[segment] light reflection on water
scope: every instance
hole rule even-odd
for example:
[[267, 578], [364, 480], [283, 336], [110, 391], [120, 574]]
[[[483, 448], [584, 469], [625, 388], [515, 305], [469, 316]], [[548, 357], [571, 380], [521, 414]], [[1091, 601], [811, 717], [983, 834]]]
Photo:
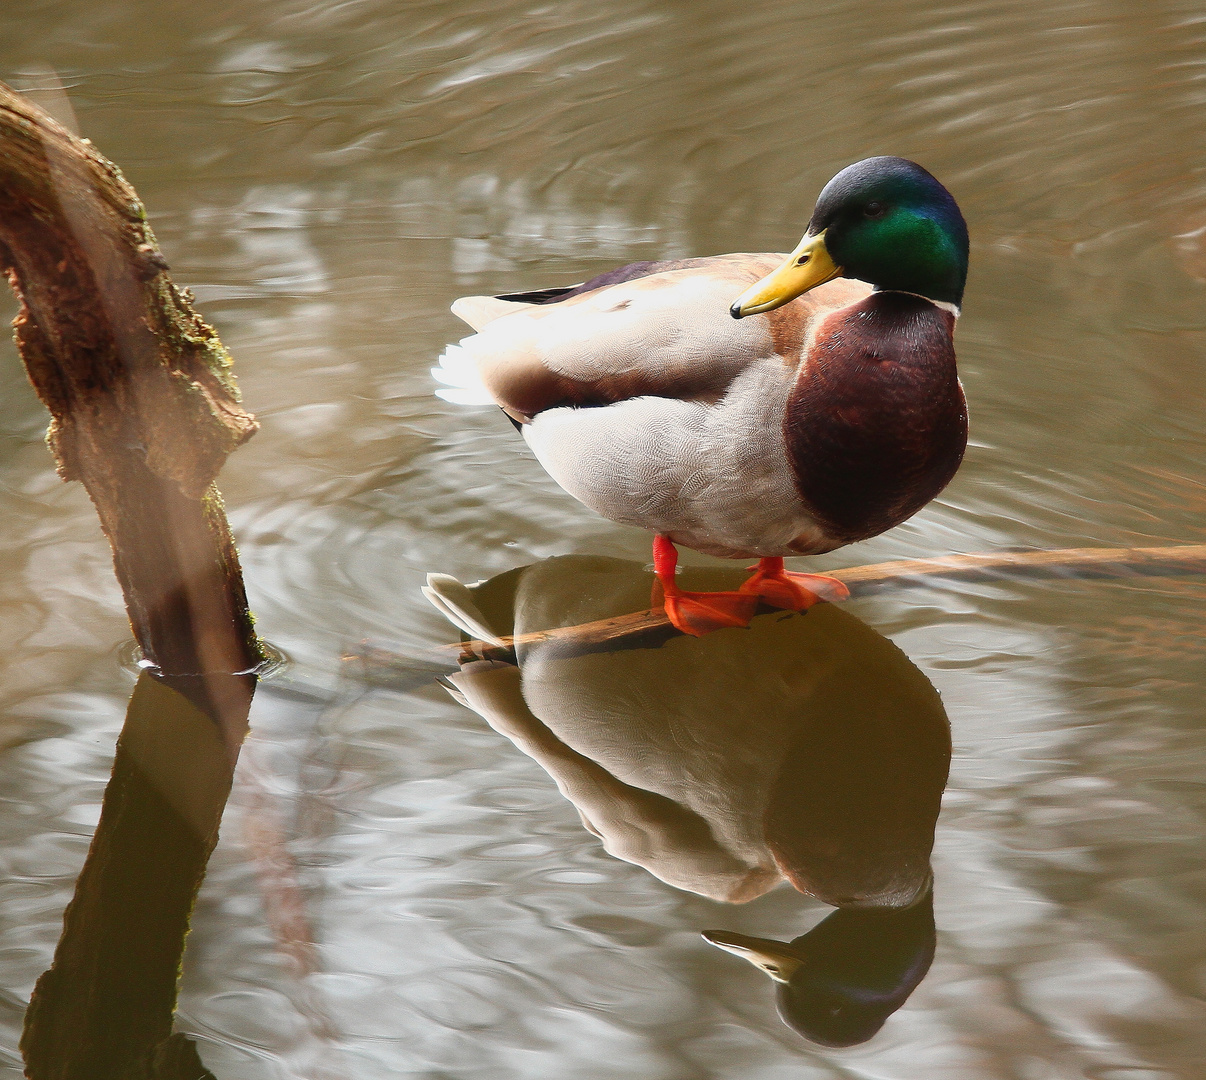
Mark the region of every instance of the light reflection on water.
[[[972, 227], [972, 275], [957, 344], [971, 408], [973, 446], [943, 499], [898, 530], [815, 563], [821, 566], [1008, 546], [1200, 542], [1204, 484], [1202, 80], [1204, 26], [1195, 4], [1165, 0], [1127, 10], [1097, 2], [734, 7], [717, 3], [315, 5], [277, 0], [243, 8], [166, 4], [152, 20], [136, 4], [71, 2], [4, 13], [0, 71], [12, 78], [42, 62], [63, 74], [83, 129], [137, 184], [179, 281], [192, 285], [237, 358], [244, 394], [265, 425], [222, 475], [261, 631], [297, 660], [288, 683], [268, 684], [257, 698], [244, 769], [194, 922], [182, 994], [183, 1021], [218, 1077], [431, 1074], [822, 1077], [1193, 1076], [1204, 1054], [1200, 582], [982, 584], [860, 601], [849, 610], [896, 643], [942, 692], [956, 747], [934, 854], [939, 948], [931, 974], [876, 1039], [852, 1051], [809, 1050], [771, 1015], [763, 976], [698, 942], [697, 929], [719, 925], [774, 937], [812, 908], [786, 888], [734, 910], [678, 892], [602, 852], [539, 768], [433, 689], [395, 696], [340, 684], [336, 661], [345, 643], [367, 636], [419, 650], [449, 634], [418, 592], [431, 569], [473, 580], [570, 552], [647, 560], [647, 537], [597, 519], [557, 491], [498, 417], [460, 413], [433, 399], [426, 368], [460, 328], [446, 308], [455, 295], [571, 282], [621, 261], [783, 246], [796, 238], [820, 185], [841, 165], [874, 152], [916, 156], [954, 190]], [[0, 453], [3, 515], [4, 884], [0, 886], [0, 1057], [15, 1074], [21, 1009], [48, 956], [91, 830], [129, 687], [111, 652], [128, 634], [108, 554], [83, 490], [58, 483], [41, 440], [43, 416], [5, 344]], [[298, 968], [264, 886], [265, 819], [292, 856], [317, 948]]]

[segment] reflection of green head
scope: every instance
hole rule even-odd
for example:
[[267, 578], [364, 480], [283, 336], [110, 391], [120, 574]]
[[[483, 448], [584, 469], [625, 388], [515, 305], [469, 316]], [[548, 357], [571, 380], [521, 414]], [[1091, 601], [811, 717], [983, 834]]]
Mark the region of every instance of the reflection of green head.
[[836, 1047], [851, 1046], [870, 1039], [905, 1001], [928, 972], [936, 949], [932, 893], [928, 893], [916, 904], [904, 910], [838, 910], [791, 944], [719, 931], [705, 932], [705, 939], [721, 948], [739, 955], [765, 971], [777, 983], [777, 1003], [781, 1019], [801, 1035], [821, 1045]]
[[898, 157], [874, 157], [859, 162], [839, 172], [820, 193], [808, 230], [810, 236], [824, 232], [828, 255], [845, 277], [861, 279], [880, 288], [917, 293], [934, 300], [960, 304], [967, 275], [969, 245], [967, 227], [956, 202], [943, 185], [919, 165]]

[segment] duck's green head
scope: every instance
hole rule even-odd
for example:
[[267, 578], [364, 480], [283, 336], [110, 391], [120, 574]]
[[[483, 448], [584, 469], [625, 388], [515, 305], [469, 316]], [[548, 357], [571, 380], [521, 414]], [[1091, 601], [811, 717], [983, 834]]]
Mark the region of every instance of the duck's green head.
[[928, 171], [907, 159], [885, 156], [865, 159], [842, 170], [821, 191], [804, 239], [784, 264], [743, 293], [730, 308], [734, 319], [774, 309], [836, 276], [856, 278], [882, 289], [915, 293], [938, 302], [960, 305], [967, 273], [969, 244], [966, 223], [953, 197]]

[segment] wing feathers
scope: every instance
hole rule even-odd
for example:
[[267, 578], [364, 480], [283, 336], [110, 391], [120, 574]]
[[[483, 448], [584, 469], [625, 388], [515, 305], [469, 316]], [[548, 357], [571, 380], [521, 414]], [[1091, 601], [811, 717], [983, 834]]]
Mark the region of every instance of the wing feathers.
[[646, 395], [715, 402], [735, 378], [753, 362], [778, 355], [784, 359], [784, 379], [793, 378], [807, 331], [817, 315], [865, 294], [870, 287], [851, 281], [832, 282], [771, 314], [734, 321], [727, 310], [735, 297], [781, 262], [781, 255], [721, 255], [641, 276], [547, 303], [522, 304], [491, 297], [463, 297], [452, 306], [455, 314], [479, 330], [445, 352], [435, 378], [450, 388], [436, 391], [444, 399], [470, 405], [492, 400], [518, 419], [528, 419], [547, 409], [563, 405], [605, 405]]
[[491, 322], [505, 316], [536, 305], [514, 302], [491, 296], [470, 296], [458, 299], [451, 306], [452, 313], [478, 331]]

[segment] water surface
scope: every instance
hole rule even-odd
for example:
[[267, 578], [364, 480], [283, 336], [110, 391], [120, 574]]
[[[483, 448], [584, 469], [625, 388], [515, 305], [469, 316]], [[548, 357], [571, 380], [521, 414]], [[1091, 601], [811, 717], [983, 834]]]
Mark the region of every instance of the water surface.
[[[461, 294], [568, 284], [622, 262], [739, 250], [787, 250], [798, 238], [820, 186], [844, 164], [887, 152], [920, 160], [956, 194], [972, 230], [972, 271], [956, 344], [971, 410], [972, 442], [963, 469], [941, 499], [892, 533], [812, 562], [822, 567], [1010, 547], [1199, 543], [1205, 499], [1206, 21], [1188, 0], [761, 5], [641, 0], [582, 3], [159, 3], [9, 3], [0, 15], [0, 77], [35, 88], [47, 64], [66, 84], [81, 128], [136, 184], [178, 281], [191, 287], [235, 356], [245, 399], [264, 427], [221, 476], [261, 631], [294, 658], [289, 674], [263, 687], [186, 956], [180, 1021], [218, 1078], [491, 1076], [1094, 1079], [1197, 1078], [1206, 1064], [1203, 686], [1200, 579], [959, 585], [857, 600], [848, 611], [896, 644], [942, 693], [955, 749], [933, 856], [938, 947], [929, 976], [872, 1041], [846, 1051], [810, 1047], [775, 1018], [766, 979], [698, 939], [707, 926], [772, 937], [828, 911], [785, 886], [737, 908], [681, 891], [606, 853], [541, 768], [432, 684], [405, 694], [371, 689], [340, 673], [340, 652], [363, 637], [415, 651], [456, 636], [418, 591], [430, 570], [474, 581], [565, 554], [647, 561], [648, 536], [601, 520], [557, 490], [497, 413], [460, 411], [433, 398], [427, 367], [464, 330], [446, 309]], [[16, 1077], [21, 1016], [34, 980], [48, 963], [97, 815], [131, 681], [114, 656], [129, 633], [107, 550], [84, 491], [58, 481], [41, 437], [46, 418], [5, 343], [0, 450], [3, 878], [0, 890], [0, 1062]]]

